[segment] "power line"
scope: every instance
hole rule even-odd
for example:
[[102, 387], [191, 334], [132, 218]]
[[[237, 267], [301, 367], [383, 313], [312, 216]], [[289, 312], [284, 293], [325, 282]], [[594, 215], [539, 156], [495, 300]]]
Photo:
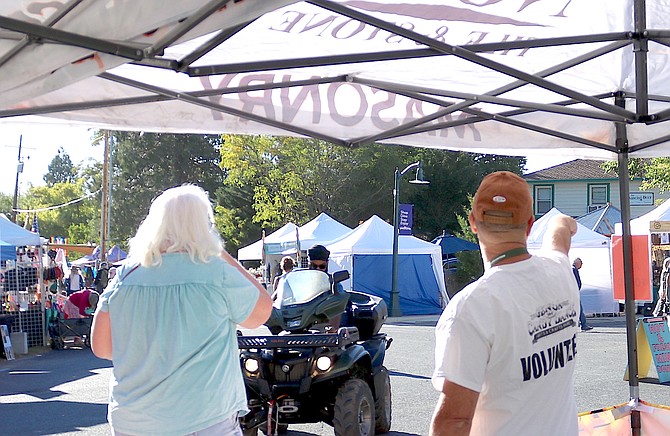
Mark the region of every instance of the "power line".
[[68, 206], [75, 203], [80, 202], [86, 199], [94, 196], [101, 192], [101, 189], [96, 191], [88, 194], [80, 198], [72, 200], [66, 203], [49, 207], [36, 209], [14, 209], [12, 210], [18, 213], [27, 213], [40, 212], [45, 211], [52, 210]]

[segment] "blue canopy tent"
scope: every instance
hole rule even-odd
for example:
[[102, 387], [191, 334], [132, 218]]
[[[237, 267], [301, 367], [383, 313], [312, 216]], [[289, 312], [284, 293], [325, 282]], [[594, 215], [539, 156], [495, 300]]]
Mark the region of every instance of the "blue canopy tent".
[[463, 251], [475, 251], [479, 250], [478, 244], [465, 240], [454, 235], [443, 232], [442, 235], [437, 237], [430, 242], [441, 246], [443, 260], [452, 257], [456, 253]]
[[[343, 283], [345, 288], [382, 297], [389, 304], [390, 300], [393, 244], [393, 227], [377, 216], [371, 218], [337, 241], [325, 246], [330, 250], [330, 271], [345, 269], [350, 270], [351, 278]], [[440, 249], [435, 245], [412, 236], [399, 236], [398, 267], [402, 273], [398, 277], [398, 286], [401, 311], [405, 315], [416, 315], [439, 314], [448, 300], [441, 263]]]
[[39, 234], [31, 232], [13, 223], [5, 216], [0, 214], [0, 245], [7, 246], [20, 246], [24, 245], [39, 246], [41, 242]]
[[0, 261], [11, 260], [15, 260], [16, 258], [16, 253], [15, 246], [7, 243], [1, 240], [0, 241]]
[[30, 245], [33, 246], [39, 246], [41, 241], [39, 234], [31, 232], [13, 223], [4, 215], [0, 215], [0, 260], [16, 260], [16, 246]]
[[118, 262], [125, 259], [127, 257], [127, 253], [123, 250], [117, 245], [115, 245], [110, 249], [108, 250], [107, 255], [107, 260], [110, 262]]

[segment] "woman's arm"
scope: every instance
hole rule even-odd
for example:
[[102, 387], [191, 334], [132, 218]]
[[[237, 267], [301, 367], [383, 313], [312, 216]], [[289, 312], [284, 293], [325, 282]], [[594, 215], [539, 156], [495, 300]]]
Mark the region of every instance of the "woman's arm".
[[222, 259], [240, 271], [256, 288], [259, 293], [259, 297], [254, 308], [248, 318], [239, 324], [243, 327], [248, 328], [255, 328], [260, 326], [268, 320], [272, 309], [272, 300], [269, 294], [251, 274], [250, 274], [228, 253], [224, 250], [221, 254]]
[[102, 312], [99, 307], [94, 316], [91, 329], [91, 347], [93, 352], [97, 357], [105, 359], [112, 360], [112, 342], [110, 317], [108, 312]]

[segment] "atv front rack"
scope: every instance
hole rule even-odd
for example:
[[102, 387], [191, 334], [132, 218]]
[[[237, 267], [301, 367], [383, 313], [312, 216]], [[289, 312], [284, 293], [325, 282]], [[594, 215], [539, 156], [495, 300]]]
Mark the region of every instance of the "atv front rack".
[[271, 335], [265, 336], [238, 336], [238, 348], [243, 349], [266, 348], [306, 348], [326, 346], [333, 347], [344, 347], [359, 340], [359, 333], [357, 327], [340, 327], [336, 333], [314, 334], [289, 334], [281, 336], [275, 336]]

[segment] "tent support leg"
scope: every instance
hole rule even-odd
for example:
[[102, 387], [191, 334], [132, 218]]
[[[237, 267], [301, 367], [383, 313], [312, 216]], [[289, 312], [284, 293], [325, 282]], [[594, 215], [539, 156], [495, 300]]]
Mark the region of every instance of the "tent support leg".
[[641, 435], [641, 422], [640, 411], [638, 410], [632, 410], [631, 413], [631, 432], [632, 436], [637, 436]]
[[[639, 399], [638, 366], [636, 332], [636, 311], [633, 284], [633, 272], [632, 243], [630, 225], [630, 201], [629, 172], [628, 145], [626, 127], [623, 123], [616, 123], [618, 158], [618, 173], [622, 222], [622, 240], [625, 294], [625, 307], [627, 342], [627, 351], [629, 371], [629, 379], [630, 399], [637, 403]], [[625, 103], [623, 95], [619, 92], [615, 97], [615, 104], [622, 107]]]

